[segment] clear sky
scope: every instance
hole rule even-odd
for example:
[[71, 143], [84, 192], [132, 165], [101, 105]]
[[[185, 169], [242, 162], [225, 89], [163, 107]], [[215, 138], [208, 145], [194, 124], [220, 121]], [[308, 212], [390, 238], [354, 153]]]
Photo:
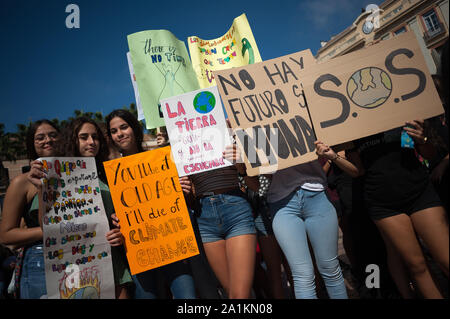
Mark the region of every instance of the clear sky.
[[[267, 0], [211, 1], [195, 0], [186, 1], [172, 0], [159, 1], [149, 0], [0, 0], [0, 123], [4, 123], [6, 132], [15, 132], [19, 123], [23, 124], [44, 118], [64, 120], [73, 115], [75, 109], [91, 112], [101, 111], [105, 116], [113, 110], [135, 102], [126, 56], [128, 50], [127, 35], [138, 31], [160, 29], [167, 29], [187, 45], [187, 37], [195, 35], [206, 40], [220, 37], [228, 31], [234, 18], [245, 12], [263, 60], [275, 58], [309, 48], [315, 56], [322, 40], [326, 41], [350, 25], [367, 5], [373, 3], [378, 5], [383, 1], [371, 0]], [[66, 6], [72, 3], [78, 5], [80, 10], [80, 29], [66, 29]]]

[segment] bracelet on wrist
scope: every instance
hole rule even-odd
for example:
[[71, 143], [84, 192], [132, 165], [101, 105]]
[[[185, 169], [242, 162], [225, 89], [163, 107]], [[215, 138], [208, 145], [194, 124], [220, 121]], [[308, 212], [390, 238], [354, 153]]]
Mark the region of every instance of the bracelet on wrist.
[[427, 137], [424, 137], [423, 141], [422, 141], [416, 144], [421, 145], [425, 145], [427, 143], [428, 139]]
[[335, 162], [334, 161], [341, 158], [337, 153], [336, 155], [332, 160], [331, 158], [331, 162]]

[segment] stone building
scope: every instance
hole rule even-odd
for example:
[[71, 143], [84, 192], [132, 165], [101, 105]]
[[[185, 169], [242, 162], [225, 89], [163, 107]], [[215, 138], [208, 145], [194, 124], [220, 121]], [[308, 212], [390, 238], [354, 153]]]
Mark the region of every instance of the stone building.
[[336, 35], [326, 42], [322, 41], [322, 46], [318, 51], [316, 55], [317, 62], [323, 62], [337, 56], [341, 56], [376, 43], [380, 41], [392, 38], [401, 33], [408, 31], [414, 32], [420, 45], [428, 67], [431, 74], [436, 74], [442, 46], [448, 38], [449, 32], [449, 0], [386, 0], [378, 6], [374, 5], [370, 5], [356, 18], [352, 24], [343, 31]]

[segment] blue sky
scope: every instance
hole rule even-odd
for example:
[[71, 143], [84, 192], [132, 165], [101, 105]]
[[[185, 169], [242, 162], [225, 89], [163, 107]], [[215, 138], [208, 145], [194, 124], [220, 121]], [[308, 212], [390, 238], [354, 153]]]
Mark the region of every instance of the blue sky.
[[[0, 48], [0, 123], [4, 123], [6, 132], [16, 132], [17, 124], [47, 118], [67, 119], [75, 109], [92, 112], [101, 111], [105, 116], [114, 109], [123, 107], [135, 101], [126, 58], [128, 49], [127, 35], [139, 31], [157, 29], [168, 29], [187, 45], [187, 37], [195, 35], [203, 39], [213, 39], [221, 36], [227, 32], [234, 18], [245, 12], [263, 60], [275, 58], [309, 48], [314, 55], [320, 47], [320, 41], [329, 39], [349, 26], [369, 3], [379, 4], [383, 1], [369, 0], [288, 0], [206, 1], [194, 0], [182, 2], [177, 0], [160, 1], [148, 0], [38, 0], [0, 0], [0, 38], [2, 44]], [[80, 29], [66, 29], [65, 21], [69, 13], [65, 12], [66, 6], [72, 3], [77, 4], [80, 10]]]

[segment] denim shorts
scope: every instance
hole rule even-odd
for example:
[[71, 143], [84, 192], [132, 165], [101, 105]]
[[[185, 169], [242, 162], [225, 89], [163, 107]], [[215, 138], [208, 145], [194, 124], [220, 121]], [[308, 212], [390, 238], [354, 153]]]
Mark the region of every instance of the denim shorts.
[[25, 250], [22, 269], [22, 273], [20, 279], [20, 299], [43, 299], [47, 298], [45, 271], [43, 248], [42, 244], [37, 244], [30, 247]]
[[228, 239], [232, 237], [248, 234], [256, 234], [255, 224], [251, 207], [247, 200], [240, 196], [224, 194], [220, 194], [212, 196], [206, 197], [200, 199], [201, 211], [200, 216], [196, 217], [203, 243], [213, 242]]

